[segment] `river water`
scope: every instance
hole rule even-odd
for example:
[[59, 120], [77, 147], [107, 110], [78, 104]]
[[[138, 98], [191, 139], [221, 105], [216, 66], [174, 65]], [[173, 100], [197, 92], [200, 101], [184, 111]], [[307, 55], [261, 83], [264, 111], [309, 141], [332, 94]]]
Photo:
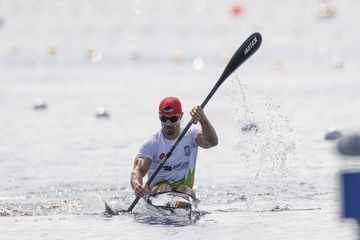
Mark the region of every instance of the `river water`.
[[[331, 126], [348, 133], [359, 129], [359, 49], [356, 43], [360, 41], [358, 1], [232, 1], [85, 1], [1, 0], [0, 5], [0, 210], [0, 239], [157, 239], [165, 237], [182, 239], [357, 239], [357, 226], [354, 221], [341, 219], [339, 172], [346, 167], [343, 157], [337, 154], [334, 142], [324, 140], [325, 134]], [[126, 209], [135, 198], [128, 182], [134, 158], [143, 141], [160, 128], [157, 113], [158, 102], [165, 96], [177, 96], [183, 101], [184, 126], [190, 118], [188, 113], [192, 107], [201, 103], [222, 73], [228, 59], [248, 36], [256, 30], [263, 35], [263, 46], [225, 82], [207, 105], [205, 111], [219, 135], [219, 146], [208, 150], [199, 150], [195, 186], [203, 215], [195, 222], [181, 225], [147, 221], [142, 214], [142, 202], [135, 209], [135, 213], [109, 217], [104, 216], [104, 201], [117, 202], [120, 208]], [[109, 117], [95, 117], [100, 107], [108, 111]], [[243, 131], [243, 126], [256, 123], [257, 130]]]

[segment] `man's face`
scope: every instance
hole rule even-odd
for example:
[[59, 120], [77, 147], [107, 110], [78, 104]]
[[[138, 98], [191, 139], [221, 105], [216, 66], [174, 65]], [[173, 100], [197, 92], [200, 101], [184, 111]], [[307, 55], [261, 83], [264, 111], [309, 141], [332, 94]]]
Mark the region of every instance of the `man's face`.
[[166, 134], [164, 135], [172, 136], [177, 133], [180, 129], [180, 121], [183, 115], [183, 113], [179, 114], [169, 115], [159, 115], [163, 131]]

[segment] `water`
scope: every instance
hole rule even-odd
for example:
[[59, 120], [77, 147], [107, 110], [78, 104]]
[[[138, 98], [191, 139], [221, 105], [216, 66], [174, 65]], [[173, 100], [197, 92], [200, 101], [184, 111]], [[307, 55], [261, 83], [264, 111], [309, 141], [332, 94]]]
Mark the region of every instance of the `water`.
[[[233, 1], [145, 1], [8, 1], [0, 2], [0, 103], [0, 231], [1, 239], [107, 239], [111, 238], [126, 239], [173, 237], [177, 239], [307, 239], [357, 239], [357, 225], [351, 220], [341, 220], [340, 207], [339, 173], [344, 161], [335, 151], [335, 143], [323, 141], [325, 132], [332, 126], [345, 131], [358, 130], [359, 89], [358, 58], [359, 22], [357, 1], [328, 1], [335, 9], [335, 16], [321, 19], [312, 15], [322, 1], [241, 1], [245, 9], [242, 16], [232, 16], [229, 12]], [[133, 213], [109, 218], [104, 216], [103, 200], [117, 202], [125, 210], [135, 198], [128, 183], [134, 157], [140, 145], [160, 127], [156, 114], [158, 102], [165, 96], [174, 95], [182, 99], [184, 111], [188, 113], [193, 106], [201, 103], [224, 69], [226, 61], [243, 41], [255, 30], [263, 34], [263, 44], [259, 51], [224, 83], [206, 107], [206, 112], [220, 136], [217, 148], [199, 151], [195, 185], [197, 196], [201, 201], [200, 210], [206, 213], [192, 224], [152, 224], [141, 211], [140, 204]], [[48, 105], [47, 109], [34, 111], [33, 106], [39, 97]], [[105, 107], [111, 118], [95, 118], [98, 107]], [[254, 123], [258, 126], [258, 131], [242, 132], [243, 125]], [[341, 58], [343, 65], [334, 62], [334, 57]], [[189, 120], [189, 114], [185, 115], [184, 124]]]

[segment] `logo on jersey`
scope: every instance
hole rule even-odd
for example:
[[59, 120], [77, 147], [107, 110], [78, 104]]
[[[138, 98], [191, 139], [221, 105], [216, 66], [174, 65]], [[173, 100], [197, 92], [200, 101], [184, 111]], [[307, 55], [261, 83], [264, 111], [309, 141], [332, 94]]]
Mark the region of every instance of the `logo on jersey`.
[[163, 166], [164, 171], [171, 171], [172, 169], [172, 167], [170, 166]]
[[185, 161], [187, 162], [182, 162], [175, 165], [174, 165], [172, 169], [175, 170], [181, 170], [189, 167], [189, 161]]
[[184, 149], [185, 154], [186, 156], [190, 156], [191, 154], [191, 150], [189, 146], [185, 146]]

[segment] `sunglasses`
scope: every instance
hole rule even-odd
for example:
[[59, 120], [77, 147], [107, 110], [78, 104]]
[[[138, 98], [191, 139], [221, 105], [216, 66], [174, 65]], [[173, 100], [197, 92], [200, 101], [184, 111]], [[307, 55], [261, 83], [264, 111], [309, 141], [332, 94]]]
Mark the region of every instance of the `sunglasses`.
[[180, 116], [170, 116], [160, 115], [159, 117], [161, 122], [166, 123], [169, 121], [172, 123], [175, 123], [179, 120]]

